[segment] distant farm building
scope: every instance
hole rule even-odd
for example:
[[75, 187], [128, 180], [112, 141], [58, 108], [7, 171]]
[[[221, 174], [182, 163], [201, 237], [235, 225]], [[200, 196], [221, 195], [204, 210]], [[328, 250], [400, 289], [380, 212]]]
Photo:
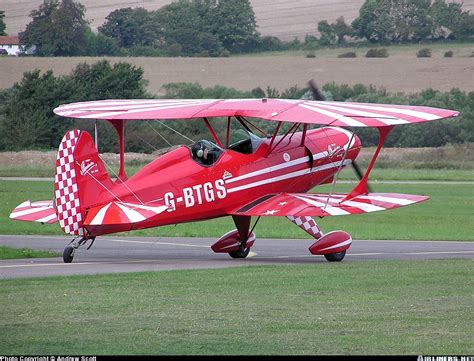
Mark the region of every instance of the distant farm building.
[[21, 46], [19, 40], [19, 36], [0, 36], [0, 55], [6, 55], [17, 56], [24, 53], [29, 55], [34, 54], [35, 50], [35, 45], [25, 50], [23, 46]]

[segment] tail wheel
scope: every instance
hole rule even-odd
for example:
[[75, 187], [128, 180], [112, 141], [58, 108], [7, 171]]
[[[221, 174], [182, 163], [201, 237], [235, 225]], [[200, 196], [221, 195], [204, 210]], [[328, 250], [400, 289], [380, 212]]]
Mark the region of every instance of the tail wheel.
[[347, 251], [343, 251], [341, 252], [333, 253], [329, 254], [325, 254], [324, 256], [328, 262], [339, 262], [343, 260], [345, 256], [346, 252]]
[[67, 246], [64, 250], [63, 255], [63, 259], [64, 263], [70, 263], [72, 262], [74, 257], [75, 249], [73, 246]]

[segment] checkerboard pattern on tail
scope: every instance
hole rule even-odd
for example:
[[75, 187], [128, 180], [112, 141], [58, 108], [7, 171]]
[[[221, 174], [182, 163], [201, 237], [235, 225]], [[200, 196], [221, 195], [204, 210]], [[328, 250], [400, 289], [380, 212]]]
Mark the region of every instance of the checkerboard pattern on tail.
[[63, 138], [59, 147], [56, 163], [55, 182], [55, 203], [58, 220], [61, 227], [65, 233], [73, 235], [83, 235], [82, 227], [83, 219], [79, 196], [74, 156], [73, 154], [81, 134], [80, 130], [70, 130]]

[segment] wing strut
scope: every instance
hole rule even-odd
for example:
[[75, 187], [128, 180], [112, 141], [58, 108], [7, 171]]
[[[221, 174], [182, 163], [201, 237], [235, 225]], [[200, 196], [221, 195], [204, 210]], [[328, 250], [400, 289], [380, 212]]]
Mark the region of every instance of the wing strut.
[[126, 181], [128, 178], [125, 171], [124, 160], [124, 138], [125, 120], [109, 120], [109, 122], [113, 125], [117, 132], [119, 137], [120, 162], [119, 172], [118, 174], [118, 178], [122, 183]]
[[[269, 154], [278, 147], [278, 146], [286, 137], [290, 135], [289, 140], [290, 143], [291, 139], [301, 123], [294, 123], [288, 130], [280, 139], [272, 149], [272, 146], [278, 134], [278, 130], [280, 129], [281, 123], [280, 121], [272, 137], [268, 150], [267, 155]], [[292, 133], [291, 135], [289, 134]]]
[[217, 145], [221, 148], [223, 147], [221, 142], [218, 137], [208, 119], [208, 118], [205, 117], [203, 118], [206, 125], [212, 136], [216, 142]]
[[364, 175], [358, 184], [354, 188], [342, 201], [346, 201], [356, 197], [360, 195], [369, 193], [367, 185], [368, 178], [374, 164], [377, 158], [382, 147], [383, 146], [388, 135], [394, 126], [378, 127], [379, 133], [379, 143], [377, 148], [370, 162]]

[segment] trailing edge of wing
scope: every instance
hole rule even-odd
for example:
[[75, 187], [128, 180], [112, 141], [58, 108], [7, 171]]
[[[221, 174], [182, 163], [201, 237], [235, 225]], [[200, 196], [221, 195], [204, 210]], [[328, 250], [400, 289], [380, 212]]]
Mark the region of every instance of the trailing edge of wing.
[[170, 99], [166, 100], [140, 99], [133, 100], [106, 100], [76, 103], [62, 105], [54, 109], [55, 113], [64, 117], [111, 120], [152, 120], [185, 119], [237, 116], [261, 118], [265, 120], [338, 126], [363, 127], [381, 127], [424, 122], [456, 116], [458, 112], [450, 110], [420, 106], [411, 106], [384, 104], [298, 100], [280, 99]]
[[330, 195], [321, 193], [314, 194], [306, 193], [281, 193], [276, 195], [262, 197], [244, 206], [229, 212], [232, 215], [257, 216], [318, 216], [320, 217], [341, 215], [360, 214], [397, 208], [427, 200], [430, 197], [419, 195], [415, 195], [392, 193], [370, 193], [358, 196], [347, 201], [342, 200], [348, 195], [339, 193]]

